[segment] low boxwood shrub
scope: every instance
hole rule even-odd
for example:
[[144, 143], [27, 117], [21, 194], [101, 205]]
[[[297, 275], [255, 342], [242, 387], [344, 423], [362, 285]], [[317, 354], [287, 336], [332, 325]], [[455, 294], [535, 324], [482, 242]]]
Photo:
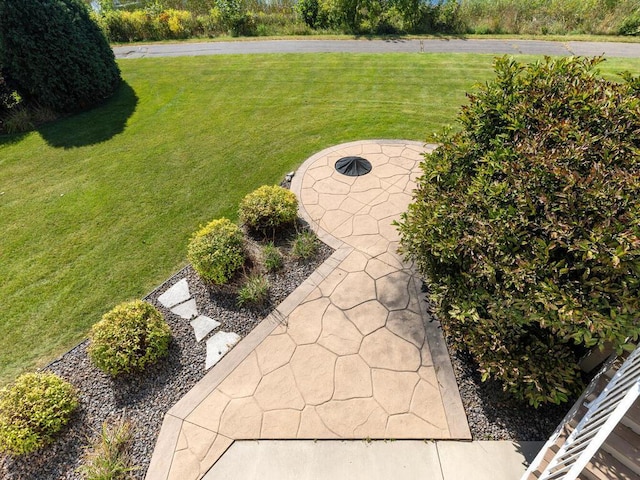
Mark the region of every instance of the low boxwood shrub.
[[609, 342], [619, 349], [633, 348], [628, 339], [637, 339], [640, 332], [640, 165], [640, 79], [624, 75], [621, 84], [601, 78], [596, 69], [600, 59], [564, 58], [524, 65], [506, 57], [495, 61], [496, 79], [479, 88], [459, 114], [460, 131], [443, 135], [440, 147], [422, 162], [422, 175], [412, 203], [400, 224], [403, 251], [414, 261], [425, 276], [442, 323], [457, 348], [468, 350], [475, 358], [484, 377], [501, 380], [505, 389], [535, 406], [546, 402], [561, 403], [582, 388], [577, 357], [588, 348], [602, 347]]
[[240, 221], [251, 229], [265, 232], [269, 230], [273, 231], [278, 228], [284, 225], [293, 223], [297, 217], [298, 203], [297, 198], [294, 193], [289, 190], [279, 186], [268, 186], [266, 185], [259, 188], [245, 196], [240, 203], [239, 212]]
[[78, 405], [77, 395], [72, 385], [53, 373], [26, 373], [17, 378], [13, 384], [0, 390], [0, 451], [15, 455], [20, 455], [30, 453], [49, 443], [54, 437], [68, 422], [72, 414]]
[[96, 366], [106, 373], [113, 376], [124, 373], [130, 373], [141, 370], [167, 355], [171, 336], [170, 328], [157, 308], [147, 302], [139, 300], [135, 300], [118, 305], [104, 315], [100, 321], [93, 325], [89, 335], [90, 343], [88, 350], [89, 357]]
[[244, 238], [241, 229], [229, 220], [224, 218], [214, 220], [196, 232], [192, 238], [188, 246], [187, 256], [196, 271], [203, 279], [216, 285], [223, 285], [229, 282], [236, 271], [242, 267], [245, 261]]

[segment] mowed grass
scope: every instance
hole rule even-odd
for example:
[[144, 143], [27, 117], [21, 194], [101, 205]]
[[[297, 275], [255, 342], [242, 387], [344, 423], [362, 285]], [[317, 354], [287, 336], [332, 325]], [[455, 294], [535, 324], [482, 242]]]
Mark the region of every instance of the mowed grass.
[[[120, 64], [126, 84], [112, 100], [100, 108], [56, 122], [24, 136], [0, 138], [0, 385], [22, 371], [43, 365], [85, 337], [91, 325], [118, 302], [143, 296], [185, 264], [185, 247], [192, 232], [201, 224], [224, 215], [235, 219], [237, 205], [242, 196], [261, 185], [278, 183], [286, 172], [294, 170], [310, 155], [330, 145], [359, 139], [388, 138], [425, 140], [451, 122], [473, 84], [492, 78], [492, 56], [399, 54], [369, 55], [326, 54], [225, 56], [124, 60]], [[608, 61], [606, 71], [638, 70], [640, 62], [633, 60]]]

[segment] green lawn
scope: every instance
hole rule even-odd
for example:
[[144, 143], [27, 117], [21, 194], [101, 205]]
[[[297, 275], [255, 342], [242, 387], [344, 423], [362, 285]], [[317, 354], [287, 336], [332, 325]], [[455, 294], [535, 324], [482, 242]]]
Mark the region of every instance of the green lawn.
[[[331, 145], [356, 139], [395, 138], [422, 140], [451, 122], [473, 83], [491, 78], [492, 56], [403, 54], [369, 55], [326, 54], [322, 55], [261, 55], [125, 60], [120, 63], [126, 83], [115, 98], [101, 108], [54, 123], [24, 136], [0, 138], [0, 381], [0, 385], [23, 370], [42, 365], [84, 338], [91, 324], [117, 303], [144, 295], [185, 264], [185, 247], [191, 233], [201, 224], [222, 215], [234, 218], [239, 198], [260, 185], [277, 183], [311, 154]], [[640, 60], [607, 61], [606, 70], [640, 69]]]

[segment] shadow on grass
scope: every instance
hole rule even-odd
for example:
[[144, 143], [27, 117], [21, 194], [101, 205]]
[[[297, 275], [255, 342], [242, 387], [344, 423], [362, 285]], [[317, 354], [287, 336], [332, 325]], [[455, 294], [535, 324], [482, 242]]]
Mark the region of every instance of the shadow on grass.
[[58, 121], [42, 125], [37, 129], [41, 136], [50, 146], [58, 148], [70, 148], [86, 146], [101, 143], [124, 131], [127, 121], [135, 111], [138, 100], [136, 93], [128, 83], [122, 81], [118, 89], [112, 97], [103, 104], [88, 111], [80, 113]]
[[0, 146], [5, 145], [10, 145], [16, 143], [17, 143], [22, 140], [27, 133], [23, 132], [24, 133], [8, 134], [0, 134]]

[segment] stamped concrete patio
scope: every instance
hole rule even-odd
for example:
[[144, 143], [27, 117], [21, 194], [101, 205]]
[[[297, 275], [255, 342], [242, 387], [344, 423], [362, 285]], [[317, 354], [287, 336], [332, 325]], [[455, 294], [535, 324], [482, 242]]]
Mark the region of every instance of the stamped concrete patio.
[[[350, 143], [327, 149], [308, 159], [295, 175], [292, 188], [300, 200], [300, 212], [324, 242], [335, 248], [335, 253], [281, 305], [230, 352], [192, 390], [166, 414], [146, 479], [201, 479], [236, 439], [471, 439], [446, 347], [437, 323], [427, 314], [418, 276], [397, 252], [398, 234], [393, 224], [410, 202], [424, 145], [416, 142], [380, 140]], [[348, 177], [334, 170], [335, 161], [344, 156], [363, 156], [372, 163], [372, 171], [362, 177]]]

